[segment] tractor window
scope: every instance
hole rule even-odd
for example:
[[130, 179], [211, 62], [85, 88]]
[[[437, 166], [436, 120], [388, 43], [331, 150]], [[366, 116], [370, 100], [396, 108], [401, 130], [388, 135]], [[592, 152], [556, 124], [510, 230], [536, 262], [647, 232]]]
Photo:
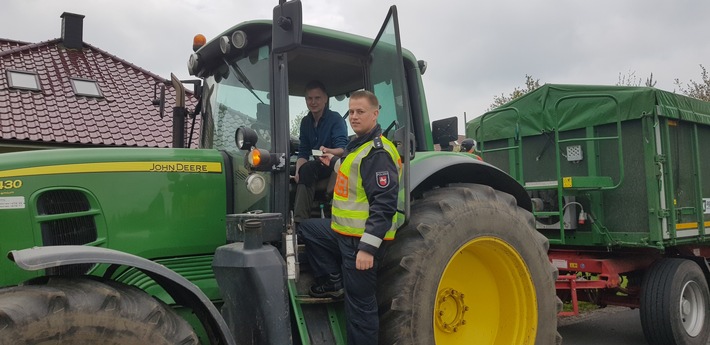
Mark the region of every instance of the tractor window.
[[208, 114], [203, 129], [202, 146], [226, 151], [233, 155], [244, 155], [235, 147], [234, 136], [237, 127], [246, 126], [256, 130], [259, 135], [258, 147], [271, 149], [270, 109], [268, 89], [269, 83], [269, 63], [268, 46], [255, 50], [247, 56], [233, 60], [227, 60], [215, 70], [211, 76], [206, 79], [205, 104], [205, 110]]
[[371, 51], [372, 61], [370, 67], [370, 76], [373, 87], [373, 92], [377, 95], [381, 107], [378, 121], [382, 127], [383, 132], [390, 128], [388, 135], [391, 140], [393, 132], [407, 122], [408, 113], [405, 108], [405, 103], [403, 86], [399, 83], [397, 71], [391, 67], [403, 64], [401, 58], [398, 54], [395, 27], [394, 21], [389, 21], [383, 29], [378, 42]]
[[[309, 113], [303, 96], [296, 96], [292, 95], [289, 97], [290, 117], [289, 124], [290, 134], [298, 139], [299, 133], [300, 120]], [[346, 95], [339, 95], [334, 97], [330, 97], [328, 103], [329, 109], [337, 113], [342, 117], [343, 117], [348, 113], [349, 99]], [[346, 122], [348, 130], [348, 135], [354, 134], [347, 121]]]
[[[203, 92], [203, 108], [204, 114], [202, 126], [201, 147], [226, 151], [233, 159], [235, 181], [243, 181], [249, 173], [243, 163], [245, 152], [237, 149], [234, 137], [238, 127], [245, 126], [254, 129], [258, 135], [257, 147], [272, 150], [271, 137], [271, 124], [269, 88], [269, 71], [270, 63], [268, 45], [254, 50], [243, 56], [226, 60], [214, 69], [209, 77], [205, 78], [205, 88]], [[258, 209], [265, 210], [269, 208], [271, 193], [265, 192], [259, 195], [255, 195], [247, 191], [245, 183], [234, 183], [234, 195], [237, 195], [234, 206], [237, 213]], [[267, 173], [260, 173], [268, 185], [266, 190], [271, 190], [271, 175]]]

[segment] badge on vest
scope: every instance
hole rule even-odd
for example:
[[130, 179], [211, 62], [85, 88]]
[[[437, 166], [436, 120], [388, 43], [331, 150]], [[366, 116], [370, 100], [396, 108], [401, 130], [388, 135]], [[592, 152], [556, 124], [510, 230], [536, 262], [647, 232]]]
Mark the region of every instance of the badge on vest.
[[385, 188], [389, 186], [390, 182], [390, 180], [389, 171], [383, 171], [381, 172], [376, 172], [377, 185], [381, 188]]

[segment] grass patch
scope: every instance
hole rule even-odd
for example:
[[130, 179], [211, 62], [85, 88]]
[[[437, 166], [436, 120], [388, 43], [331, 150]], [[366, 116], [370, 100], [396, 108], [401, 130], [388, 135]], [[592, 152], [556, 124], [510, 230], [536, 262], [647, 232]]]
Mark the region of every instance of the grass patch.
[[[582, 313], [589, 311], [595, 310], [599, 308], [596, 304], [591, 303], [583, 301], [579, 301], [578, 304], [579, 308], [579, 312]], [[573, 311], [571, 302], [564, 302], [562, 311], [569, 312]]]

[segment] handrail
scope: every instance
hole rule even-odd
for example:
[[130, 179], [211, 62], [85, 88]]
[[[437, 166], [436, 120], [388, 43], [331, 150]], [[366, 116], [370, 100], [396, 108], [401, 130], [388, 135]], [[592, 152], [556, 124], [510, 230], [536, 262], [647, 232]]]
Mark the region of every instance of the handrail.
[[[520, 137], [520, 130], [519, 126], [520, 118], [520, 111], [514, 107], [505, 107], [489, 111], [483, 114], [481, 117], [479, 126], [474, 134], [477, 141], [481, 156], [485, 161], [485, 157], [484, 153], [489, 152], [509, 151], [514, 149], [514, 154], [516, 165], [510, 169], [516, 168], [516, 176], [514, 176], [519, 183], [523, 184], [522, 149], [522, 141]], [[483, 138], [483, 128], [486, 116], [504, 112], [511, 110], [515, 113], [516, 119], [516, 124], [514, 140], [518, 145], [507, 146], [488, 150], [484, 148], [485, 144]]]
[[[618, 100], [614, 96], [607, 94], [586, 94], [584, 95], [571, 95], [562, 97], [556, 101], [554, 108], [555, 134], [556, 165], [558, 181], [561, 185], [562, 181], [560, 159], [560, 143], [564, 143], [578, 141], [590, 141], [590, 142], [606, 140], [617, 140], [619, 169], [619, 180], [615, 185], [608, 187], [600, 187], [599, 190], [609, 190], [618, 188], [624, 180], [623, 147], [621, 132], [621, 117]], [[573, 98], [608, 98], [614, 101], [616, 113], [616, 122], [617, 136], [601, 137], [587, 137], [563, 139], [559, 139], [559, 125], [558, 110], [560, 103]]]
[[[557, 189], [558, 205], [564, 205], [564, 198], [563, 193], [564, 187], [562, 181], [560, 144], [563, 143], [578, 141], [589, 142], [595, 142], [605, 140], [616, 140], [618, 149], [619, 180], [615, 185], [608, 187], [599, 187], [599, 190], [609, 190], [618, 188], [624, 180], [623, 147], [621, 125], [621, 116], [619, 106], [619, 101], [613, 95], [605, 94], [584, 94], [580, 95], [570, 95], [562, 97], [555, 102], [553, 114], [554, 119], [555, 147], [555, 164], [556, 174], [558, 181]], [[562, 102], [572, 99], [590, 99], [597, 98], [610, 99], [614, 103], [616, 114], [616, 136], [597, 137], [587, 136], [578, 138], [560, 139], [560, 126], [559, 109]], [[564, 224], [560, 221], [560, 243], [564, 245]], [[564, 208], [561, 207], [558, 215], [560, 220], [564, 218]]]

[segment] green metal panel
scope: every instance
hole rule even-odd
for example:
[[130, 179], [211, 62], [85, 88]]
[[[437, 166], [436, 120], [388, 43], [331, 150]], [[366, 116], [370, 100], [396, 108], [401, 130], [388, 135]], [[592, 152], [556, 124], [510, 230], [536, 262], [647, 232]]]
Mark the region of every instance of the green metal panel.
[[[0, 197], [0, 222], [4, 230], [0, 234], [0, 251], [6, 253], [10, 250], [43, 245], [42, 227], [47, 237], [70, 236], [71, 230], [60, 235], [59, 231], [45, 225], [56, 218], [70, 221], [77, 216], [91, 216], [96, 228], [96, 240], [89, 244], [114, 249], [148, 258], [191, 256], [213, 253], [216, 247], [225, 243], [226, 188], [225, 173], [221, 155], [215, 150], [163, 149], [130, 149], [58, 150], [3, 154], [0, 160], [0, 181], [11, 181], [19, 188], [3, 188]], [[89, 201], [89, 209], [81, 212], [58, 212], [42, 215], [38, 203], [44, 192], [57, 191], [77, 191]], [[20, 272], [9, 260], [0, 260], [0, 286], [15, 284], [35, 273]], [[14, 208], [7, 201], [16, 201]]]

